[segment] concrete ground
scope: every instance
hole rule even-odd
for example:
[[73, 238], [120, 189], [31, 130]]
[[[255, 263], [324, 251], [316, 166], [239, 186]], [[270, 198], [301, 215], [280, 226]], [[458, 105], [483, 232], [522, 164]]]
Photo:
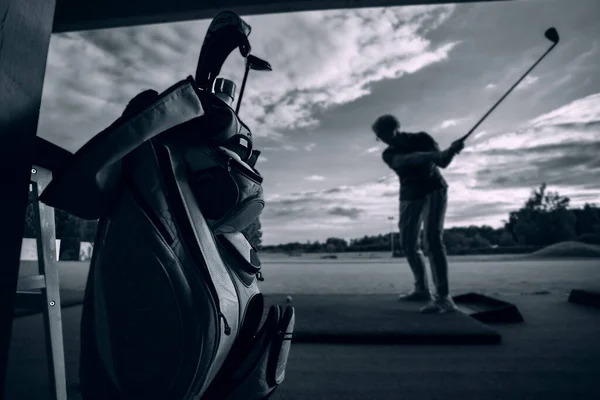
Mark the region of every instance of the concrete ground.
[[[494, 326], [503, 336], [503, 344], [496, 346], [362, 346], [293, 344], [285, 381], [273, 399], [278, 400], [312, 399], [343, 400], [436, 399], [583, 399], [600, 398], [600, 310], [568, 303], [567, 294], [573, 288], [600, 286], [600, 264], [598, 260], [544, 261], [515, 262], [497, 261], [478, 262], [454, 259], [450, 269], [455, 294], [470, 291], [487, 293], [517, 304], [525, 319], [523, 324]], [[281, 264], [265, 262], [263, 270], [266, 279], [261, 286], [264, 293], [387, 293], [400, 291], [410, 288], [410, 275], [407, 265], [402, 260], [397, 263], [382, 262]], [[37, 315], [15, 319], [6, 394], [6, 399], [49, 399], [41, 317]], [[71, 386], [77, 383], [78, 332], [80, 307], [63, 310], [63, 318], [68, 378]], [[85, 283], [85, 265], [78, 263], [61, 264], [61, 278], [63, 285], [74, 287]]]

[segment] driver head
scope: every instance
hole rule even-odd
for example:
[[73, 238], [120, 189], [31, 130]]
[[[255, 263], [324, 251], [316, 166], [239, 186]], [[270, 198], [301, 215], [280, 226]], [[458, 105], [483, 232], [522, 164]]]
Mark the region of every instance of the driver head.
[[556, 28], [552, 27], [545, 32], [545, 37], [549, 40], [554, 43], [558, 43], [560, 39], [557, 31]]
[[271, 67], [270, 63], [251, 54], [247, 56], [247, 62], [250, 69], [258, 71], [272, 71], [272, 67]]
[[229, 11], [225, 11], [220, 13], [214, 18], [209, 27], [203, 43], [201, 49], [196, 71], [195, 80], [199, 88], [206, 91], [210, 91], [226, 59], [235, 48], [239, 48], [240, 52], [244, 58], [250, 54], [251, 48], [248, 38], [251, 31], [251, 27], [235, 13]]

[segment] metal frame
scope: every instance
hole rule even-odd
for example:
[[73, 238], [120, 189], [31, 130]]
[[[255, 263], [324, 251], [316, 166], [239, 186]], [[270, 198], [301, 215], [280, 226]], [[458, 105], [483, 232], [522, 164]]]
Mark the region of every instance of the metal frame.
[[38, 260], [38, 275], [20, 277], [17, 286], [17, 296], [22, 299], [26, 299], [42, 309], [47, 353], [48, 366], [52, 389], [53, 400], [67, 400], [67, 389], [62, 324], [61, 306], [59, 286], [59, 275], [57, 259], [55, 219], [54, 209], [36, 200], [52, 179], [52, 173], [48, 170], [34, 165], [31, 170], [30, 185], [34, 195], [34, 202], [33, 206]]

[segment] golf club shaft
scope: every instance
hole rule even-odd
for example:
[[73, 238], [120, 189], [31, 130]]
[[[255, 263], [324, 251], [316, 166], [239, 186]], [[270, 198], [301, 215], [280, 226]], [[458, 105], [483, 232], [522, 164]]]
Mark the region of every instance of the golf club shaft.
[[498, 106], [517, 86], [546, 56], [546, 55], [550, 53], [558, 43], [553, 43], [553, 45], [539, 58], [511, 88], [499, 99], [481, 119], [471, 129], [468, 133], [459, 139], [459, 141], [465, 141], [477, 128], [494, 110]]
[[241, 86], [237, 104], [236, 107], [236, 115], [237, 113], [238, 115], [241, 104], [242, 98], [243, 96], [246, 83], [250, 68], [250, 66], [249, 62], [246, 62], [246, 64], [244, 76], [243, 81]]

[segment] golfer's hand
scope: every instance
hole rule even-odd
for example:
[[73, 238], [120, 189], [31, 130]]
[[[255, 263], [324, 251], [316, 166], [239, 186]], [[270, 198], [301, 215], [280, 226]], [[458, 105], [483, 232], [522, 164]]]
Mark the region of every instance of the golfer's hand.
[[454, 155], [458, 154], [463, 150], [464, 146], [464, 142], [460, 140], [456, 140], [458, 141], [453, 142], [449, 148], [449, 152], [453, 153]]
[[459, 140], [452, 143], [450, 147], [438, 153], [438, 157], [434, 164], [442, 168], [445, 168], [450, 165], [455, 155], [459, 154], [464, 147], [464, 142]]

